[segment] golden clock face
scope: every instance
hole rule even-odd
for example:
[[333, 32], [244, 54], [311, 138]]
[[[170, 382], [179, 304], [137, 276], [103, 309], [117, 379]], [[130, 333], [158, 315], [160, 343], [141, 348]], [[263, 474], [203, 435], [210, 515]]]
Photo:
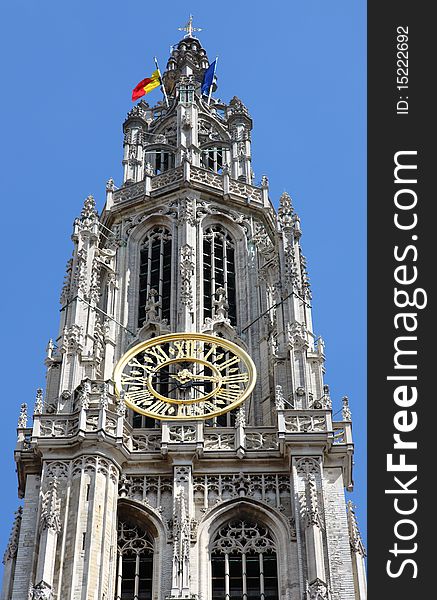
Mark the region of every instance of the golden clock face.
[[232, 342], [218, 337], [196, 333], [178, 333], [152, 338], [131, 348], [120, 360], [113, 371], [117, 395], [123, 394], [126, 404], [136, 412], [161, 420], [181, 420], [208, 419], [238, 407], [252, 392], [256, 379], [256, 372], [254, 363], [244, 350]]

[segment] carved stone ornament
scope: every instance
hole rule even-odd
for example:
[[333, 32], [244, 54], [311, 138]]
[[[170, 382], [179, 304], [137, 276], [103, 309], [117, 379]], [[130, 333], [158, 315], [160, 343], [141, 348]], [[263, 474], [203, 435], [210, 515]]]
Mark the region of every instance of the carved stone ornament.
[[36, 392], [36, 396], [34, 409], [34, 413], [35, 415], [40, 414], [43, 412], [43, 390], [39, 387]]
[[219, 530], [213, 543], [212, 549], [215, 553], [228, 554], [237, 554], [260, 553], [268, 553], [276, 550], [275, 544], [269, 531], [263, 524], [244, 520], [235, 520], [228, 523]]
[[307, 600], [328, 600], [329, 597], [327, 584], [319, 579], [315, 579], [311, 584], [307, 584]]
[[84, 380], [80, 388], [78, 395], [78, 404], [81, 409], [86, 410], [88, 409], [90, 404], [90, 400], [89, 396], [91, 391], [91, 386], [89, 380]]
[[237, 411], [235, 423], [236, 427], [245, 427], [246, 425], [246, 416], [245, 409], [244, 405], [241, 405]]
[[281, 385], [276, 385], [275, 392], [275, 404], [276, 410], [284, 410], [285, 408], [285, 398], [283, 394], [283, 390]]
[[366, 556], [366, 552], [361, 535], [358, 525], [357, 519], [355, 511], [355, 506], [350, 499], [347, 504], [347, 511], [350, 543], [352, 551], [361, 554], [362, 556]]
[[221, 286], [216, 289], [213, 301], [214, 321], [222, 321], [229, 322], [228, 313], [229, 305], [227, 301], [226, 292], [227, 291]]
[[70, 299], [72, 273], [73, 263], [73, 258], [70, 258], [67, 262], [63, 285], [60, 298], [60, 302], [62, 306], [66, 304]]
[[193, 304], [192, 283], [192, 279], [195, 267], [194, 260], [194, 250], [190, 245], [186, 244], [181, 248], [181, 260], [180, 264], [181, 284], [181, 300], [182, 304], [192, 309]]
[[321, 526], [321, 520], [319, 510], [319, 506], [317, 488], [316, 479], [314, 473], [308, 473], [306, 477], [305, 492], [305, 521], [306, 527], [313, 525]]
[[83, 349], [83, 328], [77, 324], [73, 324], [69, 327], [65, 327], [63, 333], [61, 348], [61, 352], [66, 354], [70, 354], [81, 353]]
[[309, 457], [303, 457], [303, 458], [296, 460], [296, 465], [297, 473], [300, 474], [306, 475], [311, 473], [316, 474], [320, 472], [320, 468], [319, 464], [318, 459]]
[[29, 596], [30, 600], [54, 600], [54, 595], [52, 587], [43, 581], [35, 586], [30, 592]]
[[146, 322], [156, 323], [160, 321], [159, 312], [160, 306], [161, 308], [161, 303], [159, 299], [159, 295], [156, 289], [151, 288], [148, 294], [146, 302], [145, 309]]
[[186, 196], [178, 199], [178, 224], [182, 224], [186, 223], [192, 226], [196, 226], [196, 220], [195, 199]]
[[293, 225], [293, 209], [292, 202], [291, 198], [287, 192], [284, 192], [281, 196], [278, 211], [278, 222], [281, 228], [285, 231], [291, 230]]
[[50, 482], [48, 491], [42, 496], [41, 525], [41, 529], [51, 529], [57, 533], [59, 533], [61, 529], [60, 514], [61, 501], [58, 497], [58, 482], [57, 478], [53, 478]]
[[287, 323], [287, 332], [288, 342], [291, 347], [301, 348], [308, 345], [307, 336], [308, 338], [308, 333], [305, 324], [295, 321], [291, 323]]
[[6, 550], [3, 559], [3, 564], [6, 564], [6, 562], [16, 557], [18, 548], [20, 530], [23, 510], [21, 505], [15, 513], [15, 517], [11, 532]]
[[121, 396], [117, 405], [117, 414], [120, 416], [124, 417], [126, 414], [126, 410], [127, 410], [125, 402], [123, 397]]
[[27, 405], [26, 403], [22, 403], [20, 409], [20, 415], [19, 415], [17, 427], [20, 428], [26, 428], [27, 426], [27, 421], [28, 417], [27, 412]]
[[90, 194], [85, 200], [81, 213], [80, 218], [76, 220], [76, 223], [82, 231], [89, 229], [98, 221], [98, 214], [94, 197]]
[[248, 111], [246, 107], [240, 99], [236, 96], [234, 96], [231, 100], [229, 104], [233, 112], [236, 112], [248, 115]]
[[343, 421], [350, 421], [352, 418], [352, 416], [349, 405], [349, 400], [347, 396], [342, 397], [342, 417]]

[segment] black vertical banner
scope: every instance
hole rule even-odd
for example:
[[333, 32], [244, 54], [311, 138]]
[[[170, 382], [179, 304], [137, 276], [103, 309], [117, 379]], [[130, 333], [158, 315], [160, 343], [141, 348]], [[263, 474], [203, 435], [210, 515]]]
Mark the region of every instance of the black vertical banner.
[[368, 403], [369, 425], [368, 449], [369, 499], [368, 575], [369, 598], [415, 599], [423, 596], [426, 589], [435, 596], [433, 544], [436, 528], [434, 501], [437, 477], [433, 468], [437, 430], [437, 385], [435, 301], [435, 279], [437, 275], [437, 219], [434, 215], [437, 204], [437, 155], [434, 141], [437, 136], [435, 89], [436, 34], [432, 3], [400, 0], [368, 0], [368, 364]]

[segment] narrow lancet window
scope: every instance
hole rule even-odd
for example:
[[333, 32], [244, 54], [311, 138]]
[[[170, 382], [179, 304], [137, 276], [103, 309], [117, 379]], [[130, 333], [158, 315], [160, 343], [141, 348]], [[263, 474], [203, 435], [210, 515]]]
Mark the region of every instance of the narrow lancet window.
[[172, 282], [171, 271], [171, 256], [172, 244], [170, 231], [164, 227], [154, 227], [147, 235], [143, 241], [140, 248], [139, 298], [138, 319], [138, 327], [142, 326], [146, 320], [159, 320], [166, 319], [169, 323], [170, 315]]
[[205, 230], [203, 238], [203, 285], [204, 307], [204, 318], [226, 314], [233, 326], [237, 324], [236, 278], [235, 257], [235, 249], [233, 241], [228, 232], [220, 226], [213, 226]]

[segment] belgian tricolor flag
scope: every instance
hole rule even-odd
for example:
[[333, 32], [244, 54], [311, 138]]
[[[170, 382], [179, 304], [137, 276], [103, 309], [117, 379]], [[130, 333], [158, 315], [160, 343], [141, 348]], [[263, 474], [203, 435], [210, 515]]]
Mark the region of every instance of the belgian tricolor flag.
[[160, 73], [158, 69], [152, 73], [151, 77], [146, 78], [139, 82], [133, 90], [132, 93], [132, 101], [134, 101], [161, 85]]

